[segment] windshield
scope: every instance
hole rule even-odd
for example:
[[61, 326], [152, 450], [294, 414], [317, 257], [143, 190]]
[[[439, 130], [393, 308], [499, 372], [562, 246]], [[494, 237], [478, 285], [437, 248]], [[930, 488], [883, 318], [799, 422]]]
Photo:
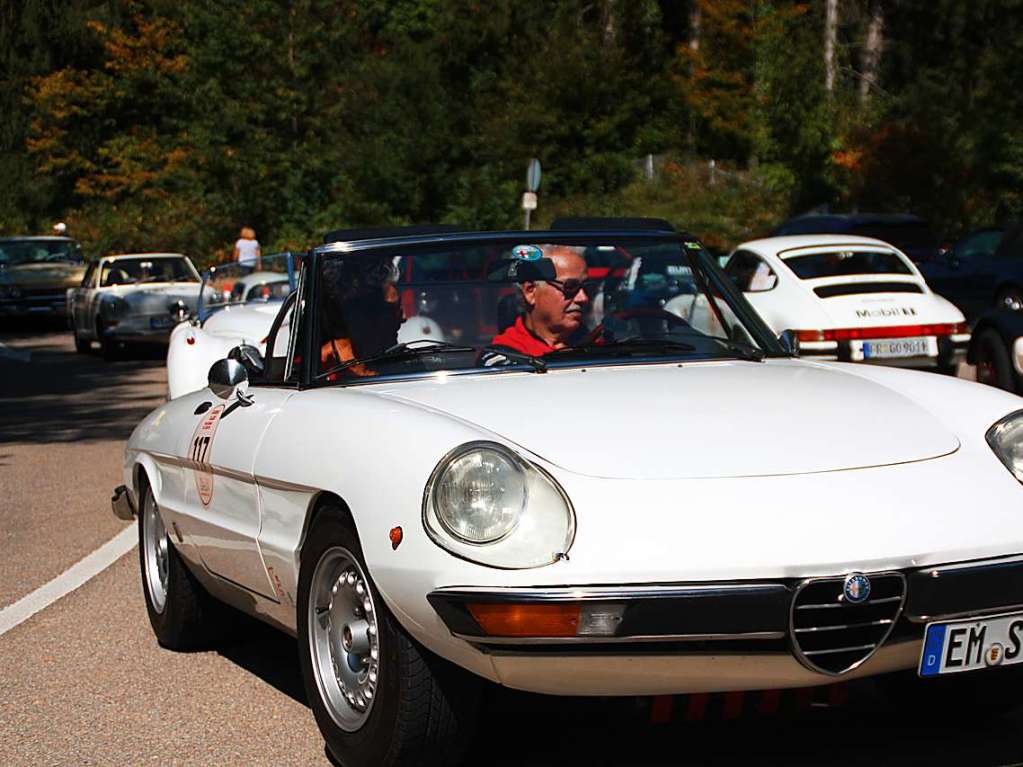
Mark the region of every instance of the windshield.
[[118, 285], [151, 282], [198, 282], [197, 276], [183, 257], [142, 257], [121, 258], [103, 263], [100, 278], [100, 285], [104, 287]]
[[21, 240], [0, 242], [0, 266], [10, 266], [33, 263], [74, 262], [82, 261], [81, 247], [77, 242], [68, 240]]
[[858, 275], [891, 274], [912, 275], [912, 270], [897, 254], [890, 252], [842, 250], [816, 253], [789, 257], [784, 259], [785, 264], [800, 278], [805, 279]]
[[546, 240], [417, 246], [400, 252], [324, 253], [319, 260], [318, 335], [319, 362], [312, 373], [322, 381], [439, 371], [471, 371], [497, 367], [542, 370], [554, 367], [686, 359], [761, 359], [767, 354], [784, 354], [776, 340], [699, 243], [651, 238], [639, 241], [586, 242], [560, 236], [555, 244]]
[[243, 304], [279, 304], [295, 289], [295, 273], [293, 255], [289, 252], [260, 257], [259, 269], [234, 261], [217, 265], [204, 272], [199, 316], [204, 319], [212, 313], [227, 306]]

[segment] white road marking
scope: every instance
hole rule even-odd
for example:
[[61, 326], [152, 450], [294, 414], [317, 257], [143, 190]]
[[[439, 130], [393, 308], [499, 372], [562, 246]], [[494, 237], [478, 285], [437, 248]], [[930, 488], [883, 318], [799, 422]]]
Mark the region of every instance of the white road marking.
[[0, 637], [35, 614], [81, 586], [111, 565], [136, 546], [138, 537], [137, 527], [134, 522], [112, 539], [52, 580], [14, 603], [0, 610]]
[[10, 347], [0, 341], [0, 357], [4, 357], [26, 363], [31, 361], [31, 350], [18, 350]]

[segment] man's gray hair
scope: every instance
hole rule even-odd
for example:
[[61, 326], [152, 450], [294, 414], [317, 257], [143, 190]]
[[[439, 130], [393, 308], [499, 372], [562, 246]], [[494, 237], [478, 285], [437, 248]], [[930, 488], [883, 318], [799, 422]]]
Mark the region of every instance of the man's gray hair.
[[575, 246], [556, 244], [542, 244], [538, 247], [542, 250], [544, 257], [550, 258], [552, 251], [559, 252], [566, 252], [584, 258], [585, 248], [581, 246]]

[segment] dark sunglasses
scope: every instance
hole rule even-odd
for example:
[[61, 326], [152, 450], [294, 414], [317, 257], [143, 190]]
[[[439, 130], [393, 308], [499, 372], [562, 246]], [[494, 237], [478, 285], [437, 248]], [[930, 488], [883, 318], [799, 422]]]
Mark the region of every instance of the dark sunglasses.
[[566, 300], [574, 298], [580, 290], [584, 291], [588, 297], [592, 297], [598, 292], [600, 284], [600, 280], [580, 280], [573, 278], [566, 280], [545, 280], [545, 282], [561, 292]]

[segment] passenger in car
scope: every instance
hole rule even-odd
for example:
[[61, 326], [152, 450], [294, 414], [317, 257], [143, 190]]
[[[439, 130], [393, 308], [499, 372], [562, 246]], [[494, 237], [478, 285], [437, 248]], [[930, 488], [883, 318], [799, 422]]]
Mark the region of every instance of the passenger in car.
[[[397, 275], [389, 258], [368, 258], [328, 259], [323, 262], [322, 269], [324, 299], [321, 303], [321, 370], [327, 370], [341, 363], [378, 354], [396, 344], [398, 331], [404, 319], [396, 283]], [[345, 371], [356, 376], [377, 376], [376, 371], [362, 364], [355, 364]]]
[[492, 345], [535, 356], [540, 356], [570, 345], [570, 341], [584, 326], [584, 319], [590, 303], [590, 298], [585, 289], [587, 277], [587, 264], [580, 248], [557, 245], [543, 245], [543, 256], [554, 264], [557, 279], [526, 281], [519, 286], [524, 310], [515, 320], [514, 324], [493, 338]]

